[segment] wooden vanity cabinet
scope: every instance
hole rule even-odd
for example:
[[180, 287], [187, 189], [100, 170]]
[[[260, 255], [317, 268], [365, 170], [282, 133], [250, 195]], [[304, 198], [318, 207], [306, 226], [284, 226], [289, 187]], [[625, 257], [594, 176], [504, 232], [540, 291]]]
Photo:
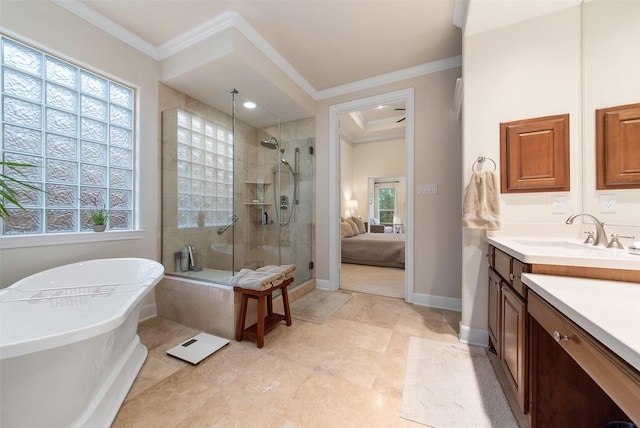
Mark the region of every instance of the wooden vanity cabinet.
[[489, 303], [488, 307], [489, 315], [488, 325], [490, 344], [495, 350], [500, 359], [508, 381], [515, 394], [520, 407], [523, 413], [528, 413], [528, 323], [526, 298], [527, 294], [527, 287], [521, 282], [521, 273], [531, 271], [530, 266], [514, 258], [493, 246], [489, 246]]
[[501, 360], [508, 382], [515, 393], [519, 405], [523, 413], [527, 413], [528, 409], [528, 340], [527, 306], [525, 300], [516, 293], [508, 286], [503, 286], [501, 302], [502, 329], [501, 333], [502, 351]]
[[609, 421], [626, 421], [630, 420], [640, 424], [640, 372], [631, 366], [536, 294], [531, 291], [528, 302], [530, 330], [530, 355], [531, 403], [529, 416], [530, 428], [545, 427], [605, 427]]
[[490, 343], [498, 356], [500, 358], [502, 354], [501, 349], [501, 309], [500, 311], [502, 295], [501, 288], [502, 286], [500, 277], [491, 267], [489, 270], [489, 302], [488, 307], [489, 315], [488, 328]]

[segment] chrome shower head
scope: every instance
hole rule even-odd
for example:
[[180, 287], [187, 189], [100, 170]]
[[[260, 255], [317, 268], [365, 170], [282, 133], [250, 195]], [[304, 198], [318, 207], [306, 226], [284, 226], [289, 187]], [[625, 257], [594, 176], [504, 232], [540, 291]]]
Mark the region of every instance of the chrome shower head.
[[294, 170], [287, 160], [283, 158], [282, 160], [281, 158], [281, 162], [289, 168], [291, 172], [294, 176], [297, 175], [297, 172], [295, 171]]
[[264, 147], [271, 149], [277, 149], [279, 148], [279, 144], [276, 138], [274, 137], [272, 137], [268, 140], [264, 140], [259, 143]]

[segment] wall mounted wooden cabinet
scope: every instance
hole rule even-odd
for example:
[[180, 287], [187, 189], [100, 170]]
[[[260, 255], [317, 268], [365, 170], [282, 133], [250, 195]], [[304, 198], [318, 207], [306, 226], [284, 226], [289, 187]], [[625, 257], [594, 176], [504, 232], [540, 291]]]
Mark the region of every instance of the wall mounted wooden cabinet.
[[501, 193], [550, 192], [570, 191], [569, 126], [569, 114], [559, 115], [514, 121], [500, 124], [501, 164]]
[[601, 190], [608, 189], [623, 189], [640, 188], [640, 104], [625, 105], [596, 110], [596, 161], [597, 189]]

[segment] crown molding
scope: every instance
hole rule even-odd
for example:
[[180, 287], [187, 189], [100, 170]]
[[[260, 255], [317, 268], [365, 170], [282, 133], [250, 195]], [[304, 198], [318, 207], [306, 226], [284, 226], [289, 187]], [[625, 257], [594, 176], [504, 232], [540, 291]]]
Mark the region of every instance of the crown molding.
[[322, 100], [400, 81], [452, 68], [459, 67], [463, 64], [461, 55], [451, 57], [357, 81], [322, 90], [317, 90], [241, 15], [234, 11], [227, 11], [159, 46], [155, 46], [129, 31], [87, 6], [79, 0], [50, 0], [57, 5], [117, 38], [127, 44], [158, 61], [165, 59], [195, 44], [230, 28], [234, 28], [242, 34], [315, 101]]
[[362, 144], [383, 141], [398, 140], [406, 138], [405, 132], [398, 133], [388, 134], [372, 137], [363, 138], [352, 140], [352, 144]]
[[150, 57], [156, 60], [159, 60], [158, 48], [128, 30], [87, 6], [79, 0], [50, 0], [55, 4], [106, 32]]
[[238, 14], [232, 11], [226, 11], [221, 14], [201, 24], [196, 26], [189, 30], [157, 47], [158, 55], [158, 60], [163, 60], [184, 50], [210, 37], [220, 33], [230, 28], [235, 28]]
[[437, 72], [462, 66], [462, 55], [457, 55], [428, 63], [369, 78], [319, 91], [316, 100], [321, 100], [347, 94], [354, 92], [388, 84]]

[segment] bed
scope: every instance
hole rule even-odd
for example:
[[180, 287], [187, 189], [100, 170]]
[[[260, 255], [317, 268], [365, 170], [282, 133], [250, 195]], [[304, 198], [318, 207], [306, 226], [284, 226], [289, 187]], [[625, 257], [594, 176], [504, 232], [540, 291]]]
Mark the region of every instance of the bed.
[[405, 269], [405, 234], [381, 233], [364, 233], [354, 236], [341, 238], [341, 255], [342, 263], [367, 265], [400, 268]]

